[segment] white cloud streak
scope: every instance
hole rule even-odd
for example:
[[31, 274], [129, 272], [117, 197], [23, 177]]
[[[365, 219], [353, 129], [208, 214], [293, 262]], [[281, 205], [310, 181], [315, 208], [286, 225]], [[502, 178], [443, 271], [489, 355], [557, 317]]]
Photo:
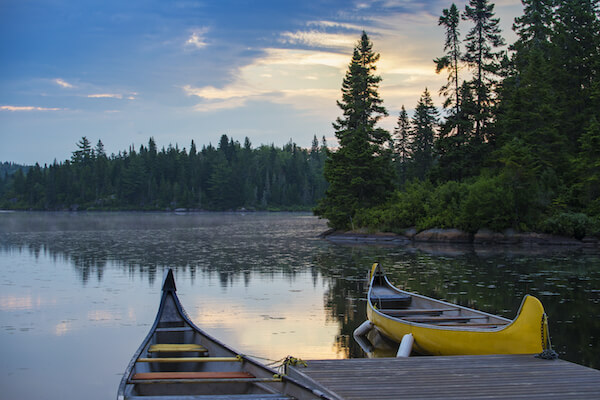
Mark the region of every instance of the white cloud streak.
[[86, 96], [89, 98], [111, 98], [122, 99], [123, 97], [123, 95], [121, 94], [105, 93], [102, 93], [98, 94], [90, 94]]
[[3, 105], [5, 106], [0, 106], [0, 110], [5, 111], [15, 112], [32, 111], [63, 111], [67, 109], [62, 108], [49, 108], [45, 107], [29, 106], [17, 106]]
[[305, 45], [317, 48], [327, 48], [348, 50], [354, 47], [356, 40], [356, 34], [328, 33], [315, 30], [310, 30], [308, 31], [284, 32], [282, 35], [282, 42], [286, 44], [294, 44]]
[[55, 80], [54, 78], [54, 83], [64, 88], [74, 88], [74, 85], [71, 84], [60, 78], [56, 78]]

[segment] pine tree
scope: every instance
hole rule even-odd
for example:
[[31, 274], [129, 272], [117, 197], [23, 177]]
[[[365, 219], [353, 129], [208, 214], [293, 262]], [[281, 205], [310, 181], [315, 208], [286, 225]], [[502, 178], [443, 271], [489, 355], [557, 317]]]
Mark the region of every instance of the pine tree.
[[493, 115], [494, 93], [498, 75], [500, 71], [500, 62], [504, 53], [493, 50], [506, 44], [500, 34], [499, 19], [494, 17], [494, 5], [485, 0], [470, 0], [466, 6], [462, 19], [471, 21], [474, 25], [465, 38], [466, 48], [463, 59], [473, 71], [474, 76], [471, 84], [476, 102], [475, 127], [475, 134], [480, 140], [487, 141], [489, 133], [487, 129]]
[[87, 164], [92, 160], [93, 153], [90, 141], [88, 140], [86, 136], [83, 136], [77, 144], [78, 149], [72, 153], [72, 157], [71, 160], [73, 164], [80, 163]]
[[401, 185], [405, 183], [408, 178], [407, 171], [411, 156], [410, 149], [410, 131], [411, 129], [409, 117], [403, 104], [397, 120], [397, 125], [394, 130], [393, 138], [394, 142], [394, 160], [399, 182]]
[[318, 215], [328, 219], [330, 226], [341, 229], [353, 226], [352, 219], [358, 209], [370, 207], [384, 202], [393, 190], [393, 171], [391, 167], [391, 153], [385, 146], [390, 140], [390, 133], [376, 126], [377, 122], [387, 114], [377, 90], [382, 77], [374, 75], [379, 54], [373, 52], [372, 43], [365, 32], [354, 50], [352, 59], [342, 84], [342, 100], [337, 102], [344, 114], [333, 124], [339, 145], [337, 151], [330, 153], [324, 168], [325, 176], [329, 184], [325, 197], [314, 211]]
[[443, 105], [445, 109], [452, 107], [454, 118], [458, 117], [460, 110], [460, 104], [459, 89], [460, 85], [459, 76], [459, 63], [462, 57], [460, 46], [460, 33], [458, 27], [460, 19], [460, 14], [455, 4], [452, 4], [450, 9], [444, 9], [438, 21], [438, 25], [443, 25], [446, 30], [446, 38], [444, 48], [447, 53], [442, 57], [435, 59], [436, 67], [436, 73], [440, 73], [442, 70], [447, 69], [448, 73], [447, 83], [440, 89], [440, 94], [446, 97]]
[[445, 121], [440, 124], [439, 136], [434, 144], [435, 150], [439, 163], [432, 173], [432, 178], [439, 181], [454, 180], [461, 180], [465, 174], [464, 164], [470, 157], [467, 141], [470, 137], [470, 131], [464, 120], [467, 116], [464, 112], [469, 111], [469, 107], [464, 108], [461, 104], [462, 97], [468, 95], [469, 87], [459, 81], [459, 71], [463, 56], [460, 47], [461, 43], [459, 30], [460, 14], [455, 4], [451, 4], [450, 9], [444, 9], [438, 21], [438, 25], [444, 25], [446, 32], [444, 50], [447, 51], [446, 55], [434, 60], [436, 64], [436, 73], [440, 73], [444, 68], [448, 70], [447, 82], [440, 90], [440, 94], [446, 97], [442, 107], [449, 110]]
[[426, 88], [415, 109], [415, 113], [412, 120], [412, 130], [411, 134], [412, 138], [410, 147], [413, 161], [414, 175], [420, 179], [424, 179], [432, 167], [434, 159], [433, 147], [438, 123], [438, 112], [432, 101], [429, 91]]
[[594, 84], [598, 85], [600, 62], [600, 13], [598, 0], [561, 0], [557, 9], [556, 24], [551, 39], [555, 46], [554, 64], [553, 68], [554, 78], [553, 83], [560, 94], [557, 104], [559, 115], [559, 130], [568, 137], [570, 146], [566, 151], [575, 152], [581, 136], [590, 122], [591, 115], [595, 115], [600, 118], [598, 111], [599, 103], [593, 101]]

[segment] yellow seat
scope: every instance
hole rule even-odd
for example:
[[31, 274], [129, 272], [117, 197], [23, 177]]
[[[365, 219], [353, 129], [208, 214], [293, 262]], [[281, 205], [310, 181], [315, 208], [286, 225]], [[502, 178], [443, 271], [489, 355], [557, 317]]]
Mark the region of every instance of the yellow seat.
[[151, 345], [148, 351], [149, 353], [162, 352], [192, 352], [207, 353], [208, 351], [206, 348], [198, 344], [155, 344]]

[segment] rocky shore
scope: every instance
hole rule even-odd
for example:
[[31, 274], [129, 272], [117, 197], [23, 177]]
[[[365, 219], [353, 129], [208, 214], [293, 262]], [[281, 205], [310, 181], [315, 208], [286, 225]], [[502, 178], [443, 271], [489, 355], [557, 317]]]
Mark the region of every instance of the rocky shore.
[[430, 229], [418, 232], [413, 228], [409, 228], [402, 234], [379, 232], [375, 233], [359, 231], [343, 231], [329, 230], [320, 235], [328, 240], [336, 242], [393, 244], [428, 243], [491, 245], [532, 246], [557, 246], [580, 247], [600, 247], [600, 238], [594, 237], [584, 237], [581, 241], [574, 238], [531, 232], [517, 232], [513, 230], [507, 230], [503, 232], [496, 232], [486, 229], [481, 229], [474, 234], [456, 229]]

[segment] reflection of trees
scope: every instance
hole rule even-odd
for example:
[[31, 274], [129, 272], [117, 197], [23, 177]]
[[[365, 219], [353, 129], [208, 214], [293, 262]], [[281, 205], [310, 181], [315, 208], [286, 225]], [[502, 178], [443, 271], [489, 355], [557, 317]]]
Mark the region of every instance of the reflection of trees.
[[312, 219], [296, 218], [295, 214], [259, 215], [247, 217], [223, 214], [185, 217], [150, 214], [129, 220], [130, 214], [103, 214], [98, 221], [81, 218], [79, 227], [61, 220], [52, 225], [58, 229], [43, 229], [39, 232], [15, 229], [0, 232], [0, 252], [29, 252], [34, 258], [43, 256], [72, 265], [82, 284], [103, 279], [107, 268], [119, 268], [133, 278], [146, 280], [151, 284], [161, 277], [165, 268], [175, 268], [178, 275], [187, 275], [193, 284], [197, 276], [214, 280], [225, 289], [238, 281], [249, 287], [259, 273], [261, 280], [283, 275], [293, 283], [298, 274], [310, 271], [315, 286], [322, 276], [327, 285], [324, 303], [329, 320], [338, 322], [339, 330], [334, 343], [340, 353], [348, 357], [363, 357], [362, 351], [352, 338], [352, 333], [365, 319], [365, 278], [372, 262], [380, 262], [393, 282], [401, 288], [507, 317], [514, 318], [523, 296], [528, 293], [538, 296], [549, 314], [552, 343], [563, 358], [599, 368], [597, 355], [600, 350], [600, 256], [578, 252], [553, 254], [504, 251], [494, 253], [480, 249], [427, 246], [421, 248], [335, 245], [313, 237], [322, 227]]
[[366, 318], [366, 274], [374, 255], [370, 250], [375, 249], [366, 247], [362, 248], [345, 248], [340, 246], [327, 252], [320, 253], [314, 256], [314, 262], [320, 270], [325, 280], [329, 281], [329, 288], [325, 295], [325, 307], [329, 314], [328, 319], [336, 321], [341, 330], [335, 339], [335, 346], [338, 352], [348, 358], [365, 357], [364, 353], [352, 336], [354, 331]]
[[[266, 274], [284, 273], [292, 281], [296, 273], [308, 268], [314, 243], [323, 243], [314, 237], [324, 223], [311, 218], [303, 218], [294, 213], [244, 215], [223, 213], [176, 216], [167, 214], [87, 213], [76, 217], [68, 214], [16, 213], [10, 217], [20, 221], [20, 225], [13, 221], [11, 228], [20, 233], [0, 232], [0, 248], [7, 251], [11, 250], [28, 251], [37, 257], [42, 253], [52, 258], [65, 260], [73, 266], [84, 285], [94, 276], [100, 282], [108, 264], [122, 268], [132, 276], [136, 275], [146, 278], [151, 283], [160, 276], [165, 268], [174, 268], [184, 273], [189, 273], [192, 280], [199, 271], [216, 276], [224, 288], [241, 278], [245, 285], [250, 285], [251, 271]], [[32, 223], [41, 232], [30, 232]]]

